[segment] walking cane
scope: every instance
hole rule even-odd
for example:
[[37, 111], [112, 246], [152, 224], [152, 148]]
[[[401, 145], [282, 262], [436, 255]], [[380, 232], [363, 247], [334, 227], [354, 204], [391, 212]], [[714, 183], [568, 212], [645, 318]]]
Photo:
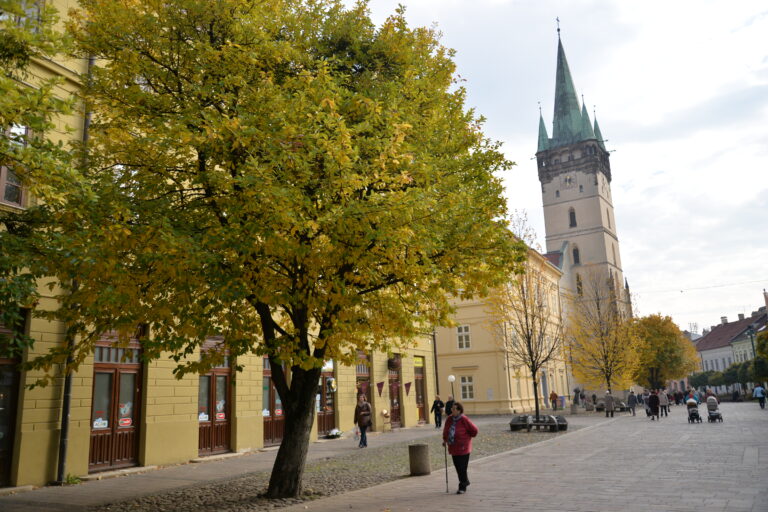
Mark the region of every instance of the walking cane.
[[449, 493], [448, 475], [447, 462], [447, 448], [444, 443], [445, 464], [445, 468], [446, 488], [446, 493]]

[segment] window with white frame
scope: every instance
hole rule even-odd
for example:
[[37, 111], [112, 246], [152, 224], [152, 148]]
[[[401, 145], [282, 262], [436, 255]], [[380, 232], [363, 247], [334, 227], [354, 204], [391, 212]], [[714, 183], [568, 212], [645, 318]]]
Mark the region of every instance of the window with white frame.
[[474, 385], [472, 376], [460, 376], [461, 390], [461, 396], [462, 400], [470, 400], [474, 399]]
[[457, 340], [459, 349], [469, 349], [471, 344], [470, 339], [470, 325], [457, 326]]
[[[24, 206], [24, 193], [21, 182], [16, 174], [9, 166], [0, 166], [0, 202], [17, 206]], [[13, 125], [1, 135], [10, 143], [11, 147], [15, 146], [22, 148], [26, 146], [29, 133], [26, 127], [17, 125]]]

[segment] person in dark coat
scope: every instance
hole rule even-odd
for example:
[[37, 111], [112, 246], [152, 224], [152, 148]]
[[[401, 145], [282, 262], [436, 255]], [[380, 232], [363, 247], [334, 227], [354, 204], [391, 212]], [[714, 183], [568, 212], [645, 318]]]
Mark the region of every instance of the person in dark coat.
[[637, 397], [634, 392], [635, 391], [631, 390], [628, 397], [628, 407], [633, 417], [637, 414], [635, 410], [638, 403]]
[[371, 413], [372, 411], [370, 403], [368, 403], [364, 394], [360, 394], [358, 398], [358, 403], [354, 412], [354, 423], [359, 427], [360, 433], [360, 437], [359, 448], [367, 448], [367, 439], [366, 430], [371, 424]]
[[448, 452], [451, 454], [454, 466], [456, 470], [459, 482], [459, 487], [456, 494], [464, 494], [470, 483], [468, 479], [467, 471], [470, 454], [472, 450], [472, 438], [476, 437], [478, 433], [478, 429], [476, 425], [463, 414], [464, 410], [463, 405], [458, 402], [453, 403], [452, 414], [447, 417], [443, 431], [443, 446], [448, 446]]
[[430, 411], [434, 413], [435, 423], [435, 428], [440, 428], [442, 425], [442, 420], [443, 410], [445, 406], [445, 403], [441, 401], [439, 395], [436, 395], [431, 408]]
[[446, 418], [450, 416], [452, 413], [452, 407], [455, 402], [453, 397], [452, 395], [448, 395], [448, 399], [445, 403], [445, 412]]
[[660, 400], [658, 394], [654, 389], [651, 393], [648, 399], [648, 403], [651, 415], [651, 420], [655, 420], [654, 416], [660, 420], [659, 412], [660, 404]]

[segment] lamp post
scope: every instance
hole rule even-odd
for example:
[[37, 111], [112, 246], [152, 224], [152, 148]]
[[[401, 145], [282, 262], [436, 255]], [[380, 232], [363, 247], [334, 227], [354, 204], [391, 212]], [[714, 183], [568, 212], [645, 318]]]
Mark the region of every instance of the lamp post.
[[453, 399], [456, 400], [456, 397], [454, 389], [454, 383], [456, 379], [456, 377], [455, 376], [451, 374], [452, 375], [448, 375], [447, 379], [451, 385], [452, 395]]
[[751, 342], [752, 354], [752, 359], [755, 359], [756, 355], [756, 353], [754, 343], [755, 327], [754, 329], [755, 324], [751, 324], [747, 329], [747, 333], [749, 337]]

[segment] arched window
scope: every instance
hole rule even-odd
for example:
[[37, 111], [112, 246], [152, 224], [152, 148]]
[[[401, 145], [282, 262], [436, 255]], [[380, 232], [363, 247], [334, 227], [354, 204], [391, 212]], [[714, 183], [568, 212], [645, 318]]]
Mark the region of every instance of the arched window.
[[578, 246], [574, 246], [572, 253], [573, 255], [573, 260], [574, 264], [580, 264], [580, 252], [578, 248]]
[[612, 247], [612, 251], [614, 263], [617, 267], [618, 266], [618, 262], [616, 256], [616, 251], [615, 244], [613, 244]]
[[571, 207], [569, 210], [569, 227], [576, 227], [577, 225], [575, 210]]
[[610, 212], [607, 208], [606, 211], [607, 221], [609, 229], [612, 229], [611, 222]]
[[581, 277], [578, 273], [576, 276], [576, 289], [577, 293], [579, 296], [583, 295], [583, 286]]

